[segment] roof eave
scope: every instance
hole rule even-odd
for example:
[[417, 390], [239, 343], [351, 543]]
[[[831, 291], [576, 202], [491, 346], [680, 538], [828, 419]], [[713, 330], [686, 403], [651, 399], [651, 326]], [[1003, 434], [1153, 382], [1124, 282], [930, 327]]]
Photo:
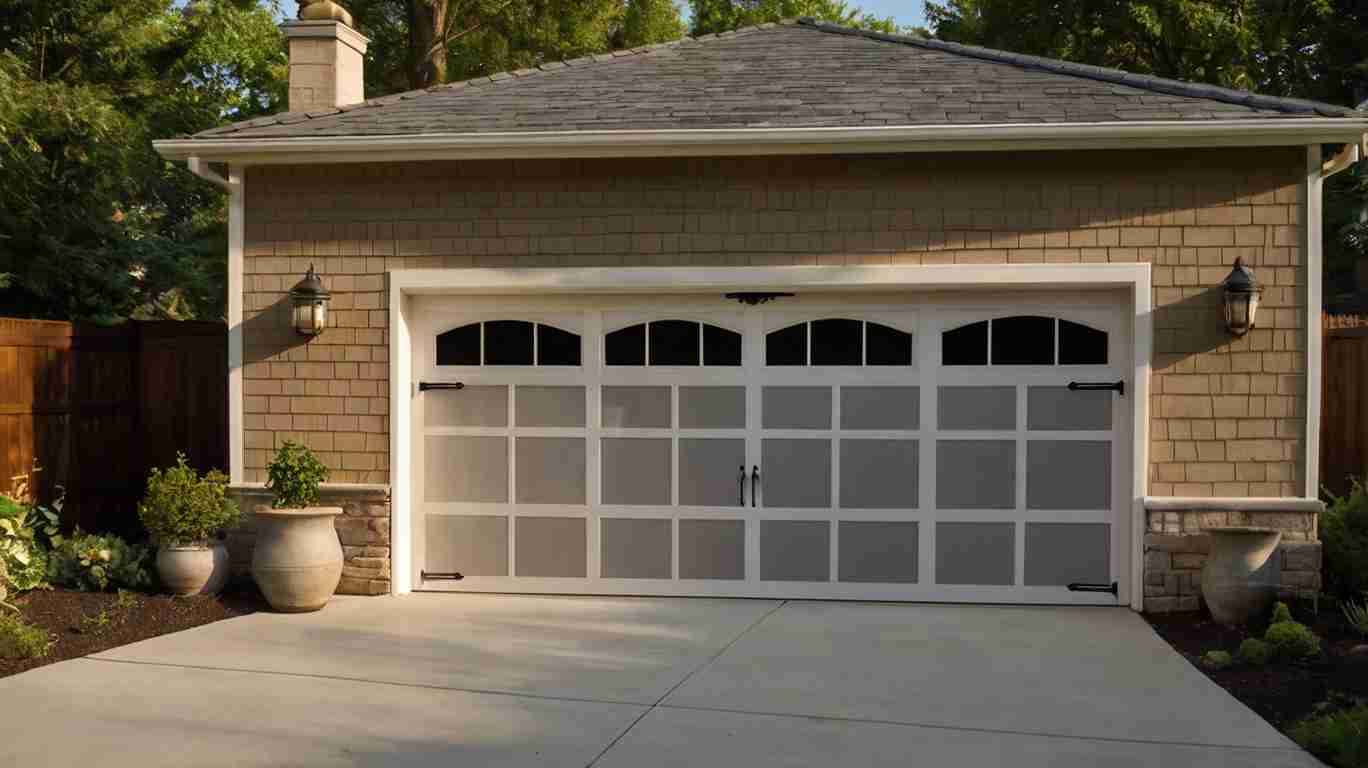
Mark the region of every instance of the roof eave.
[[154, 142], [155, 149], [166, 159], [181, 160], [196, 157], [204, 161], [244, 164], [346, 163], [452, 159], [490, 159], [765, 155], [1074, 149], [1109, 149], [1274, 146], [1361, 142], [1368, 129], [1367, 116], [1346, 118], [1296, 117], [1193, 121], [1151, 121], [1047, 124], [1033, 123], [857, 127], [763, 128], [510, 132], [305, 137], [172, 139]]

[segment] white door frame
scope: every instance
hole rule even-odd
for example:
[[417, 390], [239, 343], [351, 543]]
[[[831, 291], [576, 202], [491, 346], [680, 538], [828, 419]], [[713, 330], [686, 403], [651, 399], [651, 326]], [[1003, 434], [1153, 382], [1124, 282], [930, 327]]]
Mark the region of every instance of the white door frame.
[[1133, 369], [1126, 396], [1132, 398], [1131, 509], [1129, 604], [1136, 611], [1141, 610], [1144, 521], [1143, 498], [1147, 488], [1149, 429], [1149, 386], [1152, 346], [1151, 281], [1149, 263], [1127, 264], [1042, 264], [905, 266], [612, 268], [526, 269], [409, 269], [389, 271], [390, 311], [390, 442], [392, 593], [401, 595], [411, 591], [413, 544], [410, 514], [413, 489], [411, 400], [416, 394], [411, 327], [416, 317], [409, 297], [417, 295], [632, 293], [724, 293], [732, 291], [775, 291], [870, 292], [947, 290], [966, 291], [1028, 289], [1124, 289], [1130, 298]]

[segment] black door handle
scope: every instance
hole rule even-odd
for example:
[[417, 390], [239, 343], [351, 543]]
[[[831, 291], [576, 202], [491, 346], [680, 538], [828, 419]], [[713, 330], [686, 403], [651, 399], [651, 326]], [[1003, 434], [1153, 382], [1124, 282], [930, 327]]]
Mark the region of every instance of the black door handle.
[[1071, 391], [1087, 391], [1114, 390], [1124, 397], [1125, 393], [1125, 389], [1124, 380], [1119, 380], [1115, 382], [1070, 382], [1066, 387]]
[[740, 465], [739, 484], [739, 499], [738, 504], [741, 508], [745, 506], [745, 488], [746, 474], [744, 465]]
[[757, 506], [759, 474], [758, 465], [754, 465], [753, 468], [753, 472], [751, 478], [751, 505], [753, 508]]
[[421, 393], [430, 390], [459, 390], [464, 389], [465, 385], [461, 382], [450, 383], [444, 382], [419, 382], [418, 389]]

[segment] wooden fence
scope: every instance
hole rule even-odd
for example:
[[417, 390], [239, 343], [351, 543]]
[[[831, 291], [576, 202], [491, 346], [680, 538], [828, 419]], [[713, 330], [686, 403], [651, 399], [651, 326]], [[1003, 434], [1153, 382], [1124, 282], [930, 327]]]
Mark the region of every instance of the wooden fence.
[[1344, 494], [1350, 486], [1349, 477], [1368, 478], [1368, 353], [1368, 316], [1327, 316], [1323, 318], [1322, 418], [1321, 423], [1320, 480], [1323, 487], [1336, 494]]
[[227, 468], [227, 336], [224, 324], [213, 322], [131, 322], [110, 328], [48, 321], [0, 319], [0, 484], [29, 471], [36, 461], [41, 468], [35, 483], [40, 498], [51, 499], [60, 485], [66, 492], [65, 520], [89, 530], [128, 533], [137, 530], [136, 509], [150, 467], [170, 465], [179, 450], [198, 468]]

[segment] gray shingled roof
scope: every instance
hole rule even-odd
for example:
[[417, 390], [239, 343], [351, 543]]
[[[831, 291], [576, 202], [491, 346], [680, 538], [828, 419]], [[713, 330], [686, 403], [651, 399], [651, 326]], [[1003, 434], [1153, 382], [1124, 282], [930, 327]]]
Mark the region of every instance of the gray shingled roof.
[[281, 114], [205, 131], [192, 137], [205, 139], [607, 130], [1112, 122], [1265, 118], [1368, 117], [1367, 113], [1327, 104], [1273, 97], [920, 38], [869, 32], [803, 19], [572, 60], [379, 98], [337, 109]]

